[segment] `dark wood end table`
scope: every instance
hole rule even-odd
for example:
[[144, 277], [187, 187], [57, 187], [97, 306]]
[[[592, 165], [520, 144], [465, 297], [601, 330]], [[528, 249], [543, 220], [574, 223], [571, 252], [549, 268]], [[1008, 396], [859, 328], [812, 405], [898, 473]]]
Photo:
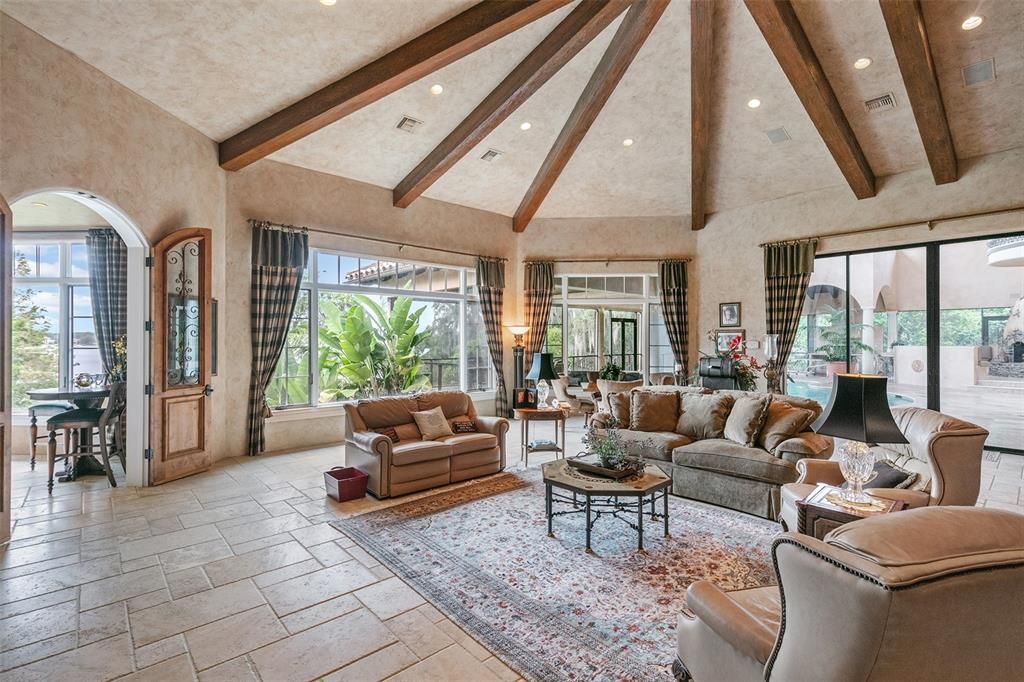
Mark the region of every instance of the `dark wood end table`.
[[[536, 452], [553, 452], [564, 457], [565, 443], [565, 425], [567, 417], [567, 412], [561, 408], [514, 408], [514, 417], [521, 422], [521, 455], [520, 462], [527, 468], [529, 454]], [[532, 443], [529, 438], [529, 424], [533, 421], [555, 421], [555, 432], [553, 441]]]
[[820, 540], [829, 532], [849, 522], [903, 510], [906, 505], [904, 501], [875, 497], [883, 506], [878, 509], [867, 510], [837, 505], [827, 499], [829, 493], [843, 490], [840, 488], [825, 484], [820, 484], [803, 499], [796, 501], [798, 525], [797, 531]]

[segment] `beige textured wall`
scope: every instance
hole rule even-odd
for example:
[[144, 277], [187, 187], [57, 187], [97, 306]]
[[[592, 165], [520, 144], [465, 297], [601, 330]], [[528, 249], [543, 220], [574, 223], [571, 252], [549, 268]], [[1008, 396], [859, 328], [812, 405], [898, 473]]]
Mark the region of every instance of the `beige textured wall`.
[[[223, 362], [228, 377], [227, 404], [222, 424], [227, 440], [227, 455], [243, 454], [246, 444], [245, 416], [250, 367], [249, 330], [249, 298], [251, 231], [247, 220], [253, 218], [348, 233], [422, 245], [512, 258], [514, 238], [509, 217], [422, 198], [407, 209], [394, 209], [389, 189], [269, 161], [262, 161], [240, 172], [227, 175], [227, 283], [225, 314], [228, 333], [233, 342]], [[343, 422], [338, 410], [306, 411], [305, 418], [286, 412], [268, 421], [266, 433], [268, 450], [287, 450], [318, 443], [335, 442], [343, 440]], [[461, 266], [475, 266], [475, 258], [406, 247], [400, 252], [397, 246], [359, 239], [347, 239], [311, 231], [310, 245], [394, 258], [403, 258]], [[516, 288], [506, 286], [506, 309], [514, 309]], [[493, 405], [483, 402], [479, 407], [484, 413], [493, 411]], [[510, 377], [510, 350], [506, 354], [506, 378]]]

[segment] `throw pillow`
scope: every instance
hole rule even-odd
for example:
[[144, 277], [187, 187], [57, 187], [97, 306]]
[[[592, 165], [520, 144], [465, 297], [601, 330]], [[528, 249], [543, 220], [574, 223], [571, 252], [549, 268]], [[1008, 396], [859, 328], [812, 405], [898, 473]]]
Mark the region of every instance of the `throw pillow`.
[[610, 393], [606, 398], [610, 413], [616, 423], [616, 428], [628, 428], [631, 422], [630, 413], [630, 396], [628, 392], [626, 393]]
[[630, 412], [629, 429], [634, 431], [653, 432], [672, 432], [675, 428], [678, 417], [679, 394], [674, 392], [656, 392], [635, 390], [630, 393]]
[[754, 447], [763, 425], [771, 399], [770, 395], [758, 394], [753, 394], [737, 398], [726, 420], [724, 428], [724, 435], [727, 439], [748, 447]]
[[789, 403], [773, 399], [768, 406], [765, 421], [757, 440], [759, 446], [769, 452], [774, 453], [779, 444], [803, 431], [814, 413], [810, 410], [796, 407]]
[[717, 393], [704, 395], [692, 394], [681, 394], [681, 401], [682, 413], [677, 421], [675, 431], [696, 440], [715, 438], [722, 438], [727, 417], [734, 401], [733, 397]]
[[421, 434], [423, 440], [435, 440], [442, 437], [453, 435], [453, 432], [440, 406], [430, 410], [418, 412], [413, 412], [412, 415]]
[[[862, 487], [867, 489], [874, 488], [902, 489], [909, 488], [917, 480], [918, 474], [898, 467], [889, 462], [882, 460], [876, 462], [874, 466], [875, 477]], [[849, 484], [844, 482], [841, 487], [848, 488]]]
[[475, 423], [467, 418], [462, 418], [451, 421], [451, 426], [454, 433], [476, 433], [477, 429]]
[[375, 432], [386, 436], [390, 439], [392, 443], [398, 443], [400, 440], [398, 433], [394, 427], [386, 427], [382, 428], [374, 429]]

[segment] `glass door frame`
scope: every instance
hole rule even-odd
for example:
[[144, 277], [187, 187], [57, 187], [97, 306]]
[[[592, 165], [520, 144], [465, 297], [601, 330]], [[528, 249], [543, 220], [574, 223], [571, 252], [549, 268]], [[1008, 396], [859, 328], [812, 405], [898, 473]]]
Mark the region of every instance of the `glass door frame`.
[[[929, 410], [941, 411], [940, 398], [940, 350], [941, 318], [940, 285], [940, 250], [942, 246], [1010, 237], [1024, 237], [1024, 230], [986, 234], [924, 242], [918, 242], [855, 250], [821, 252], [815, 254], [815, 258], [845, 257], [846, 317], [846, 366], [848, 370], [852, 359], [850, 339], [851, 329], [850, 300], [850, 257], [858, 255], [917, 248], [924, 248], [926, 256], [925, 271], [926, 310], [925, 315], [927, 380], [926, 385], [926, 405]], [[1024, 455], [1024, 449], [991, 445], [986, 444], [984, 449]]]

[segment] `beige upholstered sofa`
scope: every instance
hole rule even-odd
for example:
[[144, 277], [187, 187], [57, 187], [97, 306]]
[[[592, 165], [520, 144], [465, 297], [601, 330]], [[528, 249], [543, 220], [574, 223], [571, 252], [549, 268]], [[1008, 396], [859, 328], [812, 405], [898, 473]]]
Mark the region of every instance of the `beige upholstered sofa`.
[[[979, 496], [983, 447], [989, 431], [976, 425], [935, 411], [913, 407], [893, 408], [894, 419], [907, 440], [907, 444], [874, 445], [876, 459], [917, 474], [917, 478], [908, 489], [879, 488], [870, 490], [872, 495], [902, 500], [911, 508], [933, 505], [974, 505]], [[837, 461], [807, 461], [796, 464], [801, 476], [796, 482], [783, 486], [781, 522], [788, 531], [798, 528], [796, 501], [804, 498], [819, 483], [842, 485], [844, 480]]]
[[[348, 466], [354, 466], [369, 475], [368, 490], [378, 498], [392, 497], [498, 472], [504, 468], [506, 459], [506, 437], [509, 427], [507, 418], [478, 416], [472, 400], [466, 393], [455, 391], [438, 391], [413, 395], [364, 400], [345, 404], [346, 418], [346, 459]], [[449, 423], [467, 420], [475, 425], [476, 433], [458, 433], [435, 440], [423, 440], [412, 413], [432, 409], [440, 406]], [[399, 439], [396, 443], [386, 433], [392, 429]]]
[[724, 592], [709, 582], [697, 581], [688, 588], [686, 609], [677, 624], [678, 678], [701, 682], [759, 680], [833, 680], [856, 681], [952, 680], [1019, 680], [1024, 669], [1024, 515], [1007, 511], [970, 507], [927, 507], [850, 522], [827, 535], [823, 541], [794, 533], [781, 534], [771, 547], [779, 586]]
[[[826, 459], [833, 453], [833, 439], [808, 431], [809, 425], [821, 412], [821, 406], [814, 401], [791, 396], [727, 390], [710, 391], [701, 387], [658, 386], [637, 389], [621, 394], [610, 393], [606, 400], [612, 412], [620, 408], [615, 416], [622, 440], [638, 444], [636, 450], [660, 465], [673, 479], [673, 494], [715, 504], [776, 520], [780, 511], [780, 486], [798, 480], [797, 462], [805, 458]], [[762, 425], [766, 426], [774, 413], [790, 409], [799, 414], [790, 433], [780, 436], [776, 429], [768, 439], [766, 433], [757, 432], [752, 439], [742, 443], [728, 437], [728, 424], [732, 409], [740, 397], [767, 400], [769, 412]], [[638, 418], [645, 396], [678, 395], [676, 404], [658, 403], [660, 413], [646, 419]], [[612, 414], [601, 411], [591, 421], [596, 429], [606, 429]]]

